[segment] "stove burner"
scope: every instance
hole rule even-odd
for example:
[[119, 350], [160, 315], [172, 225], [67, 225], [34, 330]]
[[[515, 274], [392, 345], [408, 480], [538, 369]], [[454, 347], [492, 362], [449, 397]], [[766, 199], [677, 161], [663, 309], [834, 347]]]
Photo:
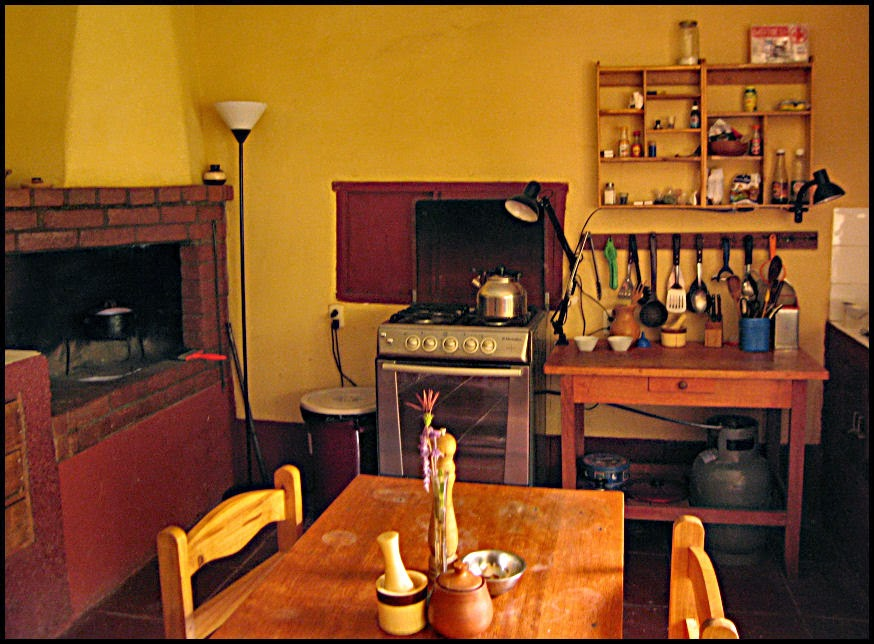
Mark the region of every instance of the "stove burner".
[[417, 303], [392, 315], [387, 323], [398, 324], [444, 325], [479, 327], [522, 327], [527, 326], [537, 312], [536, 307], [529, 307], [528, 312], [524, 315], [508, 319], [486, 319], [482, 317], [474, 310], [465, 305], [457, 304], [423, 304]]
[[455, 324], [463, 317], [470, 314], [467, 306], [459, 304], [415, 304], [394, 314], [389, 318], [389, 323], [436, 324]]

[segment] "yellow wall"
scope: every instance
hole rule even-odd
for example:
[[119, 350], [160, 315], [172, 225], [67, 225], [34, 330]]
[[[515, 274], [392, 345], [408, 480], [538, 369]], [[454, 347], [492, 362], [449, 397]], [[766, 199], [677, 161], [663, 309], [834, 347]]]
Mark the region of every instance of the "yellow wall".
[[[237, 145], [212, 106], [218, 100], [258, 100], [269, 106], [245, 144], [247, 294], [251, 401], [256, 419], [300, 421], [299, 400], [304, 392], [340, 384], [332, 359], [327, 309], [335, 293], [335, 213], [332, 180], [568, 181], [567, 231], [572, 241], [596, 203], [595, 65], [660, 65], [674, 62], [677, 21], [694, 17], [700, 24], [701, 56], [712, 64], [748, 61], [748, 31], [750, 24], [808, 23], [815, 60], [815, 162], [848, 192], [839, 207], [868, 206], [868, 6], [839, 6], [247, 6], [224, 5], [169, 7], [6, 7], [6, 167], [13, 169], [9, 187], [37, 174], [60, 186], [198, 183], [208, 163], [221, 163], [237, 186]], [[831, 204], [806, 214], [803, 229], [819, 231], [819, 250], [782, 252], [801, 300], [801, 347], [821, 360], [829, 287]], [[663, 232], [792, 229], [790, 213], [735, 214], [638, 212], [599, 213], [589, 222], [591, 232]], [[374, 384], [375, 329], [397, 306], [346, 304], [346, 327], [339, 333], [344, 371], [361, 386]], [[593, 415], [591, 428], [609, 435], [615, 425], [638, 426], [638, 431], [676, 433], [676, 427], [605, 409]], [[239, 311], [236, 207], [229, 206], [229, 267], [232, 311]], [[809, 415], [810, 439], [818, 439], [821, 386], [813, 385]], [[722, 262], [718, 250], [705, 252], [705, 272], [712, 274]], [[581, 330], [581, 316], [574, 310], [567, 326], [568, 335]], [[600, 308], [587, 301], [587, 320], [600, 320]], [[659, 266], [670, 265], [668, 248], [659, 256]], [[592, 277], [584, 268], [584, 283], [591, 293]], [[602, 303], [612, 306], [608, 290]]]

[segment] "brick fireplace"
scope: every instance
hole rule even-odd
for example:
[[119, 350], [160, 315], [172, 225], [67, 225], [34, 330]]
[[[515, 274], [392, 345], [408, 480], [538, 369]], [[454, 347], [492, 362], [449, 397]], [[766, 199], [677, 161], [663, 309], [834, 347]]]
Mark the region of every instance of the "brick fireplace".
[[[190, 525], [208, 511], [236, 481], [234, 451], [241, 440], [235, 420], [231, 362], [159, 360], [120, 380], [81, 385], [58, 392], [50, 381], [48, 356], [40, 355], [6, 367], [5, 400], [23, 403], [28, 445], [45, 445], [26, 454], [36, 531], [34, 543], [6, 557], [6, 637], [54, 636], [155, 557], [155, 534], [168, 524]], [[8, 269], [17, 254], [91, 250], [160, 244], [178, 246], [182, 341], [185, 347], [228, 355], [228, 341], [221, 336], [228, 318], [225, 203], [234, 197], [232, 186], [194, 186], [119, 188], [5, 189], [5, 251]]]
[[[6, 189], [5, 252], [8, 258], [17, 253], [39, 253], [159, 244], [179, 244], [181, 281], [182, 335], [184, 346], [214, 352], [225, 352], [228, 343], [220, 336], [227, 318], [227, 282], [225, 248], [225, 203], [234, 196], [231, 186], [172, 186], [145, 188]], [[53, 430], [58, 461], [71, 457], [133, 423], [220, 380], [225, 383], [230, 374], [228, 363], [163, 361], [116, 382], [53, 387], [52, 403]]]

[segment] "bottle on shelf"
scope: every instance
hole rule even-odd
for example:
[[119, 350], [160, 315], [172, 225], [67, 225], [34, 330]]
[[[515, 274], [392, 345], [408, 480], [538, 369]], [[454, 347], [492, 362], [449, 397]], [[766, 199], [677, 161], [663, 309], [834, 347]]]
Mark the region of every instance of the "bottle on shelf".
[[698, 101], [693, 101], [693, 104], [691, 108], [689, 120], [689, 128], [694, 129], [700, 128], [701, 124], [700, 110], [699, 106]]
[[633, 139], [631, 144], [630, 153], [630, 157], [643, 157], [643, 151], [641, 139], [641, 132], [637, 130], [633, 132]]
[[618, 157], [630, 157], [630, 142], [628, 136], [628, 127], [622, 127], [618, 144]]
[[795, 151], [795, 156], [793, 162], [793, 166], [791, 178], [790, 196], [789, 197], [790, 203], [794, 203], [806, 179], [804, 153], [804, 149], [800, 148]]
[[755, 87], [749, 86], [744, 88], [743, 99], [743, 111], [748, 112], [753, 112], [757, 110], [757, 91]]
[[603, 201], [604, 205], [615, 205], [615, 190], [613, 182], [607, 182], [604, 189], [603, 197]]
[[770, 202], [773, 204], [786, 204], [789, 200], [789, 182], [785, 159], [785, 150], [781, 148], [776, 150], [776, 155], [773, 175], [771, 181], [771, 194]]
[[752, 127], [752, 133], [749, 146], [749, 152], [750, 156], [762, 156], [762, 149], [761, 126], [755, 123]]

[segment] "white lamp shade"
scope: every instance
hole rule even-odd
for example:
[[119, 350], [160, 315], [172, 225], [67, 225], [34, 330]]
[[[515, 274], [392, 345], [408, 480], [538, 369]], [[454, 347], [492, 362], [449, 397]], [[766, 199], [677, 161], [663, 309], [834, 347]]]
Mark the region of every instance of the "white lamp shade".
[[248, 101], [226, 101], [216, 103], [215, 107], [218, 112], [228, 127], [232, 130], [244, 130], [248, 131], [253, 128], [267, 108], [267, 103]]

